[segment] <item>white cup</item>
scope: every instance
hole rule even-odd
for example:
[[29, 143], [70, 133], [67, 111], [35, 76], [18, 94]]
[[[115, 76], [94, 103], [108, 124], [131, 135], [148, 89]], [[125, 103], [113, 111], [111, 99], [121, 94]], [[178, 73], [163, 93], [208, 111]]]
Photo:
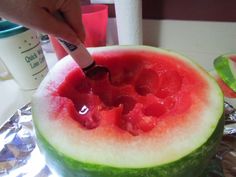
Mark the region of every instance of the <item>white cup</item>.
[[[8, 21], [0, 21], [0, 61], [3, 66], [0, 68], [6, 68], [10, 74], [18, 84], [21, 89], [27, 90], [32, 89], [36, 89], [40, 83], [47, 73], [48, 69], [40, 42], [36, 32], [22, 26], [12, 23]], [[0, 71], [0, 79], [4, 79], [4, 76], [6, 76], [6, 71]]]

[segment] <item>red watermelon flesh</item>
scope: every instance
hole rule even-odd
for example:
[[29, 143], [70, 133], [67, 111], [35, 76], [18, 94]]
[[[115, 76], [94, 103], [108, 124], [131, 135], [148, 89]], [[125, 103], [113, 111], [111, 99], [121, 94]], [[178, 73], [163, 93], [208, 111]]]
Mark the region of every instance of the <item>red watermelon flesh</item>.
[[232, 61], [236, 62], [236, 55], [230, 55], [229, 57]]
[[[58, 95], [72, 101], [69, 111], [72, 118], [77, 121], [79, 125], [86, 129], [93, 129], [98, 127], [105, 120], [109, 120], [106, 116], [115, 115], [114, 124], [121, 129], [127, 131], [133, 135], [137, 135], [150, 131], [163, 121], [163, 115], [170, 114], [177, 114], [186, 113], [191, 106], [191, 98], [195, 96], [190, 91], [194, 89], [198, 96], [205, 96], [202, 90], [207, 89], [204, 80], [200, 80], [196, 77], [199, 73], [195, 72], [184, 63], [178, 60], [174, 61], [170, 60], [169, 56], [161, 56], [159, 60], [157, 55], [154, 55], [150, 52], [139, 54], [132, 52], [125, 52], [125, 55], [110, 55], [113, 60], [105, 59], [101, 53], [93, 56], [98, 63], [107, 66], [111, 72], [111, 82], [107, 77], [100, 80], [90, 80], [83, 75], [80, 69], [76, 67], [67, 75], [65, 79], [55, 92], [51, 94]], [[179, 119], [174, 121], [175, 123], [182, 122], [184, 118], [179, 117]], [[191, 83], [196, 83], [193, 88]], [[145, 61], [143, 57], [149, 58]], [[168, 123], [170, 127], [172, 123]], [[189, 75], [190, 77], [185, 77]]]

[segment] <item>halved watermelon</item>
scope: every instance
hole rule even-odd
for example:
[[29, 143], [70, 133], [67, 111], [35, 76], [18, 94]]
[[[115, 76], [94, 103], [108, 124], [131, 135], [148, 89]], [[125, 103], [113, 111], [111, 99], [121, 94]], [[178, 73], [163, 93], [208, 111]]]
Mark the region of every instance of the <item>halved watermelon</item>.
[[48, 165], [61, 176], [102, 177], [199, 177], [207, 165], [209, 160], [214, 154], [221, 138], [224, 124], [223, 113], [223, 95], [215, 80], [201, 68], [183, 56], [167, 50], [144, 46], [114, 46], [90, 49], [90, 51], [97, 63], [108, 67], [111, 72], [111, 81], [107, 78], [94, 81], [86, 78], [81, 70], [69, 56], [58, 62], [42, 82], [32, 100], [32, 107], [33, 119], [39, 147], [46, 158]]

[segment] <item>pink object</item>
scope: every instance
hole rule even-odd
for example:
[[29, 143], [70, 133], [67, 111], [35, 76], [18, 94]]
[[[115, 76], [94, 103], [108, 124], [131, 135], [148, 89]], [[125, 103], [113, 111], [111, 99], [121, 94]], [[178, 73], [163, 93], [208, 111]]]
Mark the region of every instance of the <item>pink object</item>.
[[81, 7], [82, 13], [82, 19], [84, 26], [86, 35], [85, 42], [85, 46], [88, 47], [92, 47], [105, 46], [106, 44], [106, 33], [108, 17], [108, 6], [99, 4], [101, 5], [96, 4], [98, 5], [85, 5]]
[[[92, 47], [105, 46], [106, 44], [106, 35], [108, 16], [108, 6], [106, 5], [98, 4], [95, 4], [91, 5], [85, 5], [81, 6], [82, 14], [82, 19], [85, 31], [86, 36], [85, 41], [84, 43], [86, 47]], [[57, 40], [54, 36], [50, 36], [50, 40], [57, 56], [59, 60], [67, 55], [67, 53], [65, 50]]]
[[60, 59], [64, 57], [68, 54], [58, 41], [55, 37], [51, 36], [49, 36], [50, 40], [55, 52], [58, 59]]

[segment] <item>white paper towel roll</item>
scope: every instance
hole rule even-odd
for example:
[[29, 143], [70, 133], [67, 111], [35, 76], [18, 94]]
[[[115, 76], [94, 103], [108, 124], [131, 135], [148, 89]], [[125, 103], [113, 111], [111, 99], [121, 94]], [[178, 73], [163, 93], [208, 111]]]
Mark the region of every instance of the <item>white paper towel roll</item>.
[[116, 13], [117, 27], [119, 43], [121, 45], [139, 45], [143, 44], [143, 40], [142, 21], [142, 1], [140, 0], [115, 0], [115, 9]]

